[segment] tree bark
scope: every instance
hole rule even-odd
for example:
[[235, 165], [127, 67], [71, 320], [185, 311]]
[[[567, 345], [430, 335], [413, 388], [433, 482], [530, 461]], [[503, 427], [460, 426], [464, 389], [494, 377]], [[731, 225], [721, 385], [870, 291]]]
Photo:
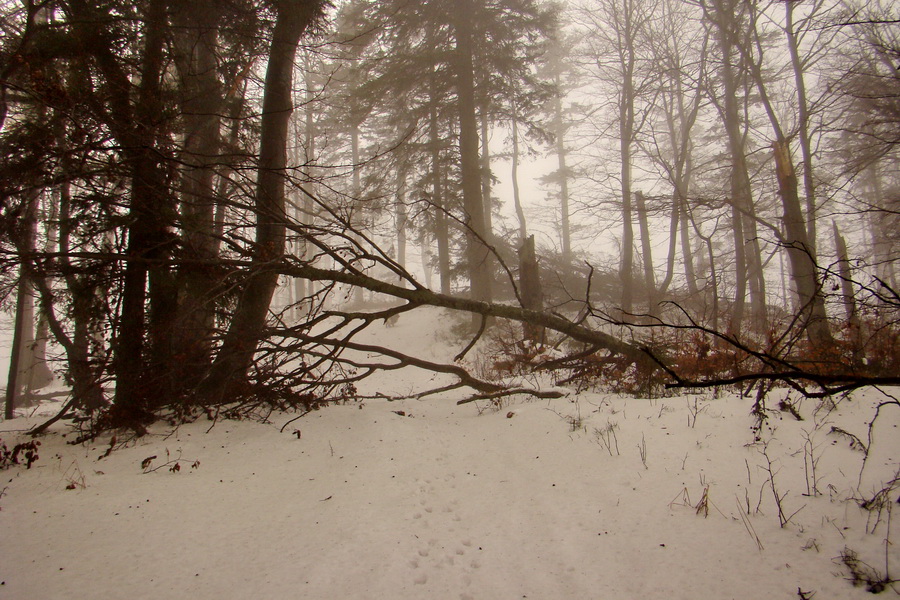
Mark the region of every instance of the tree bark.
[[841, 280], [842, 302], [844, 306], [849, 340], [855, 352], [860, 351], [860, 323], [855, 300], [851, 268], [846, 243], [839, 230], [837, 223], [832, 221], [833, 233], [838, 263], [838, 270]]
[[666, 266], [664, 275], [655, 293], [657, 298], [663, 297], [666, 293], [674, 277], [675, 267], [675, 261], [678, 244], [678, 238], [679, 218], [681, 206], [677, 193], [672, 197], [668, 234], [668, 244], [666, 258]]
[[[351, 234], [357, 242], [361, 241], [358, 233], [365, 227], [365, 208], [362, 198], [360, 142], [360, 124], [356, 110], [351, 110], [350, 136], [351, 140], [352, 186], [351, 209], [349, 223], [356, 231]], [[352, 293], [354, 302], [358, 305], [363, 305], [363, 289], [355, 289]]]
[[290, 119], [293, 110], [292, 91], [294, 61], [301, 36], [318, 16], [321, 6], [319, 2], [307, 2], [300, 4], [285, 1], [278, 4], [265, 81], [261, 123], [259, 164], [256, 189], [256, 239], [253, 248], [252, 272], [240, 296], [236, 310], [221, 348], [200, 389], [202, 402], [219, 403], [242, 394], [257, 345], [265, 326], [267, 313], [278, 279], [278, 272], [266, 267], [270, 262], [278, 260], [285, 252], [285, 184], [286, 152]]
[[6, 419], [12, 419], [19, 400], [19, 393], [22, 387], [25, 363], [29, 362], [26, 357], [28, 345], [33, 337], [33, 291], [32, 284], [33, 274], [29, 254], [34, 253], [38, 194], [30, 192], [24, 200], [25, 204], [15, 245], [20, 255], [19, 278], [17, 286], [16, 305], [12, 345], [11, 349], [4, 415]]
[[869, 212], [868, 224], [871, 235], [874, 266], [879, 278], [894, 289], [898, 289], [896, 262], [896, 254], [891, 236], [896, 234], [896, 230], [890, 226], [895, 220], [884, 217], [890, 213], [886, 209], [886, 196], [882, 177], [881, 160], [874, 160], [865, 170], [870, 195], [868, 203], [876, 209]]
[[492, 281], [490, 251], [487, 245], [489, 233], [486, 228], [479, 170], [478, 137], [474, 88], [474, 65], [472, 31], [473, 5], [472, 0], [460, 0], [454, 12], [455, 52], [454, 60], [457, 94], [457, 104], [460, 131], [459, 136], [462, 188], [466, 230], [466, 259], [470, 282], [470, 297], [475, 301], [490, 302], [492, 297]]
[[805, 328], [810, 342], [821, 348], [829, 348], [834, 342], [829, 327], [815, 261], [810, 252], [806, 233], [805, 222], [801, 211], [798, 193], [798, 182], [790, 158], [789, 149], [786, 141], [775, 141], [773, 145], [779, 189], [784, 212], [783, 217], [788, 256], [801, 310], [805, 315], [801, 322]]
[[753, 329], [759, 332], [767, 329], [765, 289], [759, 245], [756, 234], [752, 193], [747, 164], [738, 103], [739, 94], [737, 73], [734, 62], [736, 38], [741, 30], [740, 24], [741, 10], [739, 3], [731, 0], [712, 0], [712, 9], [703, 6], [716, 29], [718, 43], [721, 55], [720, 73], [723, 87], [722, 117], [727, 136], [729, 153], [731, 161], [730, 193], [732, 206], [732, 225], [735, 248], [735, 294], [730, 333], [739, 333], [743, 326], [746, 291], [749, 282]]
[[518, 178], [519, 158], [519, 139], [517, 118], [518, 118], [515, 98], [511, 98], [511, 103], [512, 117], [511, 121], [512, 137], [512, 159], [511, 174], [513, 193], [514, 206], [519, 224], [519, 235], [520, 243], [524, 244], [528, 237], [526, 219], [520, 197]]
[[432, 79], [432, 94], [429, 115], [429, 127], [431, 158], [432, 202], [435, 208], [435, 236], [438, 248], [438, 267], [441, 293], [447, 295], [451, 294], [451, 271], [449, 229], [443, 194], [443, 170], [441, 166], [441, 158], [440, 133], [438, 121], [437, 106], [438, 100], [434, 92], [435, 88], [434, 82]]
[[565, 140], [565, 128], [560, 88], [561, 84], [561, 77], [558, 65], [554, 65], [556, 70], [554, 74], [554, 81], [557, 91], [554, 95], [554, 101], [553, 105], [554, 115], [555, 150], [557, 157], [558, 172], [560, 191], [560, 227], [562, 260], [565, 265], [570, 265], [572, 261], [571, 234], [568, 181], [569, 176], [566, 159]]
[[802, 316], [800, 323], [812, 344], [824, 349], [832, 346], [834, 342], [828, 324], [823, 296], [821, 292], [814, 249], [808, 237], [807, 223], [804, 217], [799, 196], [798, 181], [791, 157], [789, 143], [770, 100], [762, 73], [761, 63], [763, 50], [754, 22], [751, 31], [754, 36], [757, 58], [751, 58], [749, 48], [742, 48], [744, 59], [748, 64], [762, 104], [775, 134], [773, 145], [776, 172], [783, 213], [784, 239]]
[[[543, 311], [543, 294], [539, 266], [536, 255], [534, 235], [531, 235], [524, 239], [519, 250], [519, 289], [523, 308], [537, 312]], [[542, 344], [544, 340], [544, 326], [525, 322], [523, 326], [524, 339], [534, 344]]]
[[[481, 106], [480, 115], [480, 132], [481, 150], [480, 159], [482, 196], [484, 204], [484, 213], [485, 229], [489, 234], [493, 232], [493, 208], [491, 158], [489, 144], [489, 100], [485, 100]], [[493, 240], [488, 240], [491, 244]]]
[[633, 2], [628, 1], [622, 11], [624, 20], [621, 24], [620, 42], [624, 46], [619, 50], [623, 77], [621, 85], [619, 101], [619, 117], [620, 169], [623, 231], [621, 247], [620, 278], [622, 285], [622, 311], [626, 318], [633, 312], [634, 292], [634, 241], [632, 195], [632, 158], [631, 153], [634, 134], [635, 116], [635, 100], [634, 77], [635, 60], [634, 35], [632, 24], [632, 16]]
[[[72, 326], [71, 341], [67, 340], [64, 332], [54, 328], [51, 299], [41, 291], [43, 311], [47, 317], [50, 328], [59, 344], [66, 348], [68, 368], [68, 379], [72, 387], [72, 394], [75, 406], [87, 410], [94, 410], [106, 405], [103, 390], [92, 367], [90, 342], [96, 331], [98, 290], [96, 284], [88, 274], [76, 275], [69, 259], [71, 248], [70, 240], [74, 224], [71, 213], [71, 190], [69, 182], [64, 182], [59, 191], [59, 233], [58, 242], [59, 260], [67, 287], [71, 295], [71, 314]], [[70, 167], [68, 160], [64, 159], [62, 165], [63, 170], [67, 172]]]
[[681, 245], [681, 250], [688, 293], [691, 297], [696, 297], [699, 292], [699, 288], [691, 243], [691, 237], [689, 231], [689, 210], [686, 199], [681, 199], [681, 208], [679, 215], [680, 225], [679, 225]]
[[26, 322], [24, 306], [28, 283], [22, 268], [20, 274], [17, 293], [16, 310], [14, 325], [14, 331], [11, 349], [4, 413], [4, 418], [9, 421], [15, 417], [14, 410], [17, 404], [20, 385], [19, 377], [20, 373], [20, 364], [23, 347], [23, 338], [26, 334], [26, 330], [31, 324]]
[[527, 322], [553, 330], [568, 336], [577, 341], [624, 356], [633, 362], [651, 370], [656, 369], [655, 364], [640, 347], [618, 339], [604, 332], [587, 328], [549, 311], [540, 312], [506, 304], [488, 303], [460, 297], [443, 295], [424, 288], [411, 289], [381, 281], [363, 274], [323, 269], [307, 265], [282, 265], [281, 272], [288, 274], [305, 277], [312, 280], [342, 283], [364, 287], [370, 290], [405, 300], [416, 305], [430, 305], [468, 312], [481, 316], [503, 318], [521, 322]]
[[804, 75], [804, 66], [799, 54], [798, 41], [794, 28], [793, 13], [794, 3], [789, 1], [785, 3], [785, 31], [796, 86], [798, 106], [797, 136], [800, 144], [803, 169], [803, 177], [806, 211], [807, 238], [809, 243], [809, 250], [815, 262], [817, 254], [817, 210], [815, 184], [813, 172], [812, 141], [811, 143], [809, 104], [807, 99]]
[[[128, 147], [126, 151], [132, 165], [127, 256], [123, 285], [121, 314], [116, 340], [116, 390], [113, 418], [118, 422], [139, 431], [154, 417], [150, 414], [153, 394], [149, 388], [150, 375], [145, 364], [146, 311], [148, 268], [144, 260], [164, 256], [164, 243], [168, 235], [165, 216], [172, 207], [165, 207], [167, 201], [165, 181], [156, 151], [159, 122], [162, 112], [160, 105], [164, 36], [167, 1], [155, 0], [147, 7], [145, 44], [137, 102], [134, 108], [134, 129], [127, 134]], [[172, 330], [150, 332], [157, 339], [150, 341], [156, 353], [162, 352], [163, 336], [171, 336]], [[158, 303], [163, 301], [161, 295], [156, 301], [157, 318], [153, 320], [160, 325], [162, 308]], [[115, 91], [126, 96], [118, 101], [128, 103], [128, 89]]]
[[639, 226], [641, 236], [642, 260], [644, 275], [644, 283], [646, 290], [648, 305], [648, 314], [655, 315], [657, 311], [657, 294], [653, 264], [651, 239], [645, 198], [642, 191], [638, 190], [635, 195]]
[[[309, 53], [304, 57], [306, 90], [305, 99], [303, 136], [305, 153], [303, 162], [309, 179], [308, 189], [313, 195], [317, 192], [315, 182], [318, 175], [317, 162], [317, 129], [315, 115], [315, 80], [312, 73], [312, 61]], [[312, 298], [315, 292], [313, 284], [301, 278], [293, 278], [298, 317], [312, 306], [302, 304], [304, 298]], [[297, 221], [308, 226], [315, 224], [315, 207], [311, 195], [304, 195], [302, 202], [297, 209]], [[303, 240], [301, 244], [301, 257], [304, 262], [312, 261], [313, 257], [313, 249], [309, 241]]]
[[407, 217], [406, 194], [406, 186], [407, 172], [405, 167], [400, 166], [397, 172], [397, 195], [395, 203], [395, 214], [397, 245], [397, 252], [396, 259], [399, 265], [405, 268], [406, 264], [407, 236]]
[[[209, 0], [181, 6], [176, 20], [181, 25], [176, 39], [177, 59], [183, 92], [182, 109], [185, 125], [185, 138], [181, 174], [181, 238], [184, 255], [191, 259], [213, 259], [217, 254], [215, 235], [215, 194], [214, 183], [216, 158], [220, 151], [220, 114], [223, 102], [216, 71], [217, 26], [219, 19], [216, 3]], [[189, 379], [188, 374], [202, 372], [208, 367], [211, 359], [215, 304], [214, 294], [219, 282], [209, 269], [181, 266], [178, 273], [178, 334], [173, 355], [169, 357], [169, 376], [179, 388]]]

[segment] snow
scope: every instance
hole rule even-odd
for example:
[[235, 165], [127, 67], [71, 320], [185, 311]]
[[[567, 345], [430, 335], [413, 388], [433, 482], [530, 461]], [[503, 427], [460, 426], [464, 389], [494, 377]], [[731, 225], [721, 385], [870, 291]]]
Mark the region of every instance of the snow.
[[[897, 539], [897, 524], [889, 530], [889, 507], [896, 505], [897, 489], [881, 514], [863, 510], [853, 498], [870, 497], [896, 476], [900, 460], [900, 405], [885, 405], [868, 438], [875, 407], [898, 390], [861, 390], [831, 407], [806, 399], [799, 406], [803, 422], [776, 409], [755, 441], [750, 397], [706, 394], [648, 400], [597, 392], [574, 393], [549, 401], [516, 396], [496, 406], [483, 402], [456, 406], [464, 390], [412, 400], [368, 400], [324, 408], [289, 423], [297, 414], [274, 414], [265, 422], [202, 419], [179, 427], [157, 424], [149, 435], [108, 452], [109, 434], [86, 446], [66, 444], [75, 435], [68, 425], [58, 423], [41, 441], [40, 458], [31, 469], [13, 467], [0, 473], [0, 598], [385, 598], [613, 598], [718, 599], [799, 598], [798, 589], [819, 598], [869, 598], [864, 587], [853, 587], [839, 555], [848, 548], [883, 574], [886, 558], [894, 577], [900, 569], [900, 550], [884, 541]], [[401, 316], [396, 327], [377, 327], [365, 341], [390, 344], [429, 359], [446, 359], [466, 344], [447, 333], [454, 318], [439, 310]], [[422, 391], [452, 381], [411, 369], [381, 374], [363, 386], [366, 393]], [[7, 445], [23, 440], [22, 431], [53, 414], [60, 404], [50, 402], [31, 415], [0, 423], [0, 436]], [[772, 461], [776, 489], [789, 522], [781, 528], [765, 457]], [[828, 432], [836, 425], [871, 446], [868, 459], [843, 436]], [[819, 496], [806, 496], [811, 448]], [[785, 392], [774, 392], [767, 403], [774, 409]]]

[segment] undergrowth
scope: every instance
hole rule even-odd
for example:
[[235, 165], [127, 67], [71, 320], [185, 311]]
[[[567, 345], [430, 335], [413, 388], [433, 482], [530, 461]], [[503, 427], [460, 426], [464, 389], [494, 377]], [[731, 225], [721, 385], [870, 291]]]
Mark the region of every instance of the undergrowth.
[[25, 465], [26, 469], [30, 469], [34, 462], [39, 459], [38, 449], [41, 444], [37, 439], [15, 444], [11, 450], [4, 441], [0, 437], [0, 470], [9, 468], [15, 465]]

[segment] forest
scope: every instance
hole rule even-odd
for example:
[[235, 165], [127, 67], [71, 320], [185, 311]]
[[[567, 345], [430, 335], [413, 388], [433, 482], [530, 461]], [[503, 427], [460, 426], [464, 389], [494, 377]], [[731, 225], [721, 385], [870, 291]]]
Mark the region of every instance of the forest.
[[4, 409], [0, 432], [0, 598], [38, 598], [268, 598], [827, 599], [899, 594], [900, 549], [892, 514], [900, 497], [900, 5], [882, 0], [0, 0], [0, 378]]
[[[900, 381], [897, 269], [900, 196], [900, 35], [896, 7], [891, 2], [714, 0], [594, 0], [568, 3], [533, 0], [385, 1], [247, 0], [211, 1], [28, 0], [2, 3], [0, 290], [13, 330], [5, 409], [9, 420], [18, 406], [34, 403], [57, 372], [69, 389], [62, 413], [88, 415], [93, 433], [122, 427], [140, 434], [164, 412], [186, 417], [222, 407], [308, 409], [356, 397], [358, 382], [381, 370], [409, 366], [451, 375], [477, 399], [559, 393], [504, 381], [508, 373], [549, 372], [558, 384], [604, 385], [646, 397], [686, 388], [745, 386], [747, 394], [785, 386], [812, 398]], [[471, 340], [452, 362], [440, 364], [355, 339], [371, 326], [400, 322], [426, 305], [470, 313], [461, 333]], [[461, 361], [486, 332], [505, 327], [491, 364], [475, 372]]]

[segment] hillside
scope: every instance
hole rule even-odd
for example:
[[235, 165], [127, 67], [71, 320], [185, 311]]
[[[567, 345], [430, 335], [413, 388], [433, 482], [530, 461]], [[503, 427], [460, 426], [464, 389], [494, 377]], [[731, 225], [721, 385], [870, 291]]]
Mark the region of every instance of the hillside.
[[[688, 598], [868, 598], [865, 587], [853, 587], [843, 556], [852, 552], [881, 573], [897, 577], [900, 567], [897, 526], [889, 521], [899, 491], [895, 480], [879, 510], [864, 510], [853, 498], [870, 497], [896, 479], [900, 460], [900, 405], [883, 391], [867, 390], [825, 405], [808, 399], [795, 404], [803, 420], [773, 409], [757, 437], [750, 409], [753, 399], [730, 394], [641, 399], [593, 391], [548, 401], [513, 396], [500, 406], [475, 403], [457, 406], [462, 391], [413, 400], [364, 400], [299, 414], [272, 414], [266, 422], [201, 419], [178, 427], [158, 424], [147, 437], [122, 443], [107, 436], [87, 446], [66, 444], [75, 436], [69, 425], [58, 424], [41, 440], [40, 457], [29, 470], [17, 465], [4, 471], [0, 504], [0, 599], [67, 598], [489, 598]], [[420, 316], [404, 315], [396, 327], [379, 327], [372, 338], [431, 358], [445, 358], [457, 351], [448, 332], [429, 333], [449, 323], [444, 312], [427, 310]], [[442, 384], [440, 379], [408, 369], [369, 380], [363, 393], [406, 394]], [[26, 428], [51, 415], [59, 404], [45, 404], [33, 414], [0, 424], [0, 436], [10, 449]], [[868, 458], [843, 434], [830, 432], [836, 426], [868, 445]], [[871, 432], [867, 428], [879, 403], [886, 402]], [[781, 528], [772, 482], [787, 523]], [[768, 407], [776, 409], [783, 394], [769, 396]]]

